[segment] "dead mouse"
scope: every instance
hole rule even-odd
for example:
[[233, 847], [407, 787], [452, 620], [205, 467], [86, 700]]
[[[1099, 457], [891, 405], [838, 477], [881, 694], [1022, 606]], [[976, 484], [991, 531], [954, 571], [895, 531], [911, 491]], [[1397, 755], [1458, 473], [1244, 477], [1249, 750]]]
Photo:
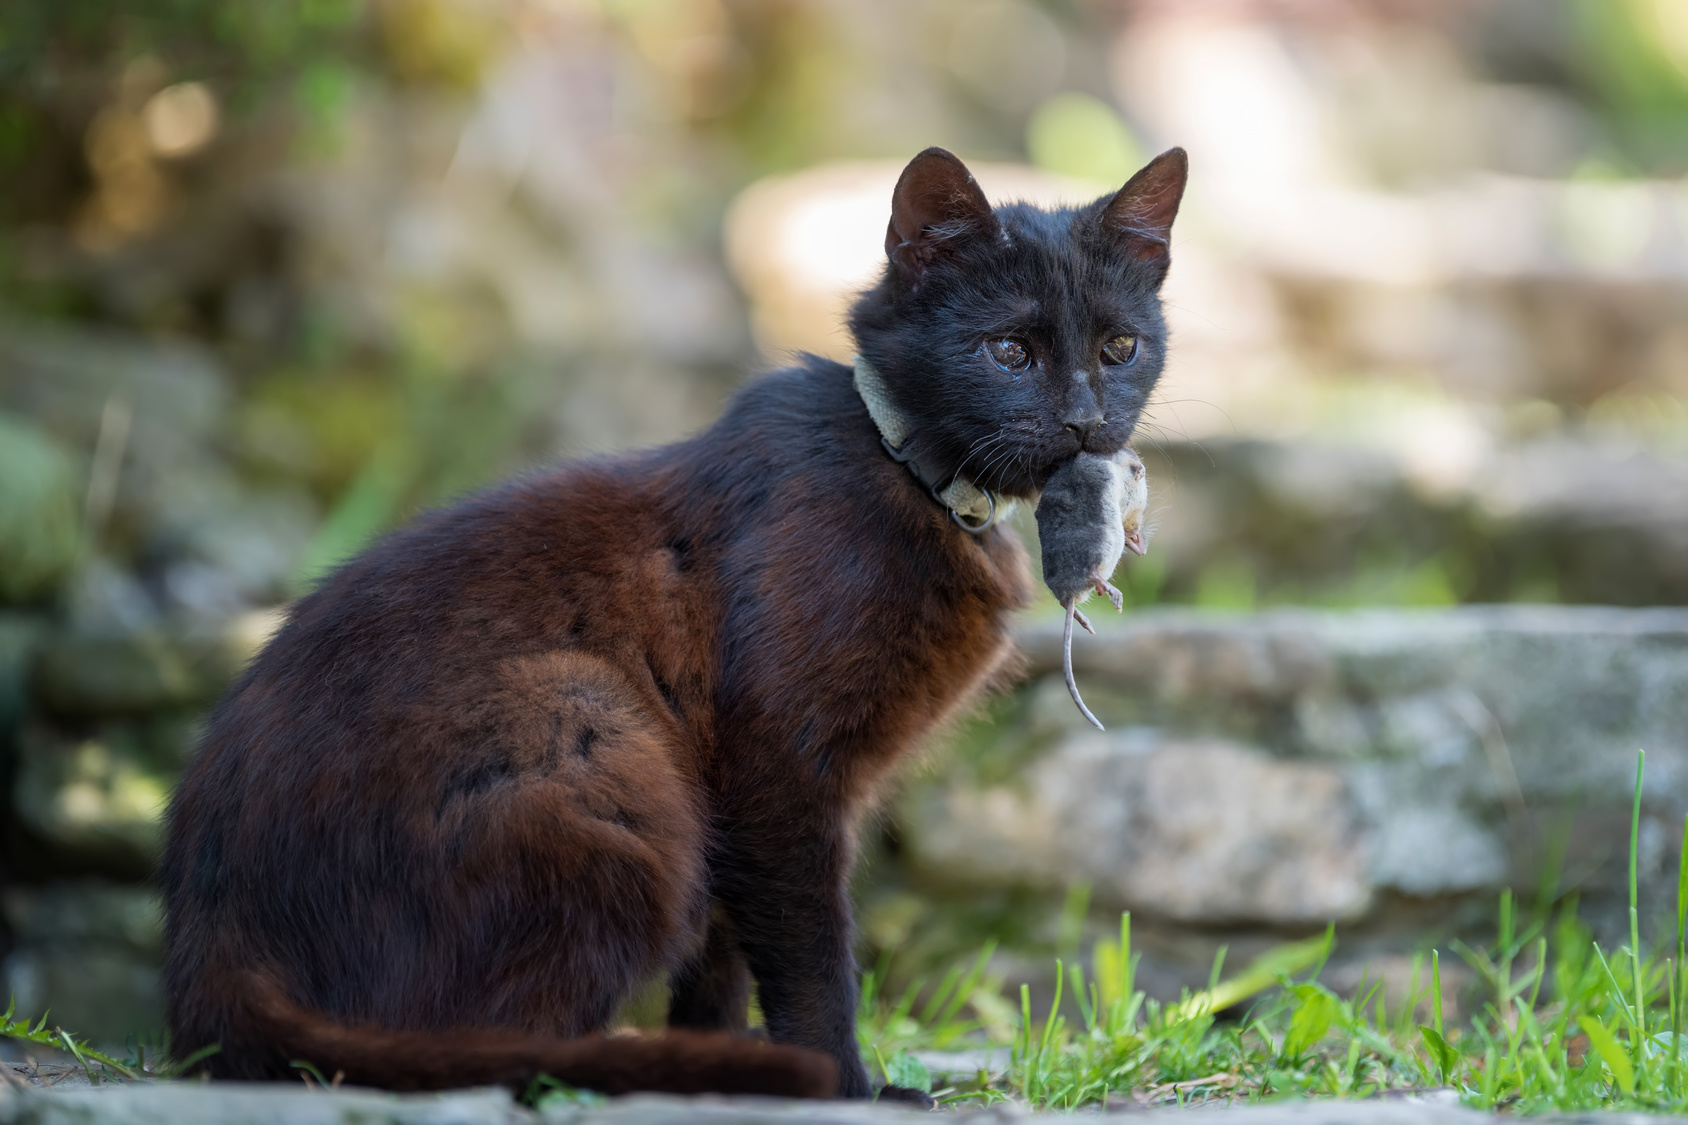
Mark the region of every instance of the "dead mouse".
[[1071, 645], [1074, 620], [1093, 634], [1094, 630], [1077, 605], [1094, 592], [1106, 595], [1118, 611], [1123, 605], [1122, 593], [1108, 581], [1126, 548], [1143, 555], [1147, 542], [1143, 519], [1147, 498], [1146, 470], [1135, 452], [1127, 448], [1112, 458], [1082, 452], [1058, 468], [1045, 485], [1036, 512], [1045, 582], [1066, 611], [1063, 639], [1063, 665], [1068, 690], [1083, 716], [1099, 729], [1105, 729], [1082, 701], [1072, 670]]

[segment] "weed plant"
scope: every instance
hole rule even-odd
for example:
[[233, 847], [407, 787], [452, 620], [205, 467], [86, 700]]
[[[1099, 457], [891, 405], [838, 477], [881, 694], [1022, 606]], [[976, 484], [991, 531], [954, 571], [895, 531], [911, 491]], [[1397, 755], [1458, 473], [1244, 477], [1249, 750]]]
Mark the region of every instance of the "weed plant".
[[[1500, 896], [1497, 941], [1481, 951], [1456, 942], [1453, 949], [1475, 972], [1488, 999], [1458, 1025], [1445, 1024], [1440, 949], [1415, 959], [1406, 1000], [1390, 1008], [1381, 983], [1362, 983], [1355, 998], [1343, 998], [1317, 979], [1334, 943], [1334, 933], [1274, 950], [1231, 979], [1221, 979], [1222, 949], [1206, 989], [1164, 1005], [1136, 988], [1129, 914], [1122, 916], [1118, 939], [1096, 944], [1090, 968], [1054, 962], [1054, 1000], [1047, 1013], [1033, 1013], [1025, 985], [1014, 1004], [988, 974], [989, 947], [971, 965], [953, 969], [932, 988], [917, 979], [895, 1000], [879, 992], [884, 966], [866, 978], [859, 1028], [865, 1054], [887, 1080], [932, 1091], [940, 1102], [1009, 1100], [1038, 1109], [1072, 1109], [1096, 1103], [1196, 1103], [1215, 1100], [1255, 1101], [1285, 1096], [1367, 1097], [1396, 1092], [1446, 1090], [1471, 1107], [1529, 1112], [1617, 1109], [1680, 1113], [1688, 1109], [1688, 1050], [1684, 1046], [1684, 932], [1688, 925], [1688, 821], [1680, 865], [1674, 950], [1646, 950], [1640, 943], [1637, 872], [1643, 755], [1638, 756], [1629, 846], [1629, 941], [1615, 950], [1601, 949], [1569, 900], [1554, 924], [1518, 927], [1511, 892]], [[959, 1047], [996, 1046], [996, 1059], [972, 1079], [934, 1091], [918, 1052]], [[1215, 1018], [1245, 1001], [1253, 1003], [1238, 1021]], [[1077, 1020], [1063, 1013], [1063, 996], [1076, 1001]]]

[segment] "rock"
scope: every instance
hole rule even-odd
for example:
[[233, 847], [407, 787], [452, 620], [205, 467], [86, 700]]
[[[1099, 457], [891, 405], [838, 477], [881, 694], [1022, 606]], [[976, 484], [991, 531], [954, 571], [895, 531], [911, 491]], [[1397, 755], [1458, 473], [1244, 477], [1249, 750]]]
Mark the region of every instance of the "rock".
[[155, 729], [139, 724], [111, 724], [86, 735], [72, 736], [38, 725], [27, 726], [19, 740], [19, 765], [12, 805], [18, 820], [42, 847], [73, 866], [90, 867], [134, 877], [148, 872], [161, 847], [161, 819], [177, 769], [159, 763], [160, 750], [148, 737]]
[[21, 419], [0, 413], [0, 490], [0, 604], [40, 601], [55, 591], [75, 565], [81, 541], [81, 501], [77, 472], [68, 454], [42, 429]]
[[1617, 889], [1618, 866], [1602, 858], [1622, 852], [1638, 746], [1648, 750], [1642, 871], [1660, 887], [1676, 867], [1666, 834], [1688, 805], [1688, 611], [1515, 606], [1425, 612], [1288, 610], [1249, 615], [1162, 611], [1140, 613], [1075, 645], [1075, 668], [1087, 698], [1111, 730], [1098, 735], [1076, 714], [1060, 680], [1059, 629], [1041, 625], [1020, 635], [1036, 684], [1026, 690], [1018, 717], [963, 743], [936, 776], [911, 787], [898, 816], [907, 861], [933, 885], [1062, 887], [1079, 878], [1092, 883], [1099, 902], [1185, 923], [1278, 926], [1360, 917], [1389, 894], [1424, 900], [1535, 884], [1546, 829], [1570, 809], [1597, 826], [1619, 826], [1602, 840], [1571, 834], [1567, 862], [1590, 870], [1585, 893]]
[[226, 675], [204, 651], [196, 652], [153, 629], [133, 632], [94, 634], [65, 633], [52, 636], [42, 645], [36, 671], [36, 688], [43, 703], [53, 712], [71, 718], [145, 713], [161, 708], [202, 702], [215, 695]]
[[120, 1044], [135, 1034], [155, 1035], [163, 1025], [163, 1004], [158, 965], [162, 944], [162, 918], [156, 895], [146, 888], [116, 886], [91, 881], [36, 888], [12, 887], [3, 897], [5, 918], [13, 933], [16, 946], [5, 962], [6, 985], [20, 1012], [35, 1017], [50, 1011], [50, 1026], [62, 1026], [98, 1044]]
[[[315, 502], [298, 482], [251, 479], [227, 454], [223, 443], [232, 428], [230, 387], [210, 352], [183, 339], [163, 341], [117, 331], [77, 331], [0, 317], [0, 408], [17, 410], [78, 451], [102, 451], [104, 499], [91, 522], [97, 551], [89, 551], [91, 565], [116, 563], [122, 580], [130, 569], [149, 571], [149, 597], [172, 609], [213, 621], [282, 599], [320, 516]], [[100, 613], [109, 597], [76, 598], [75, 616], [88, 616], [90, 600], [101, 624], [137, 625], [134, 615]], [[72, 490], [72, 531], [79, 530], [83, 511], [82, 491]], [[0, 545], [5, 541], [5, 496], [0, 496]], [[9, 477], [5, 452], [0, 450], [0, 480]]]
[[45, 887], [11, 887], [0, 897], [6, 920], [18, 945], [102, 947], [155, 958], [161, 954], [163, 933], [161, 905], [155, 892], [148, 887], [116, 885], [94, 880], [56, 883]]
[[981, 1071], [997, 1080], [1006, 1075], [1010, 1067], [1012, 1052], [1008, 1047], [945, 1051], [933, 1050], [911, 1052], [912, 1056], [924, 1066], [933, 1079], [934, 1089], [959, 1081], [974, 1082]]
[[38, 618], [14, 613], [0, 613], [0, 746], [7, 744], [11, 732], [22, 719], [27, 709], [30, 674], [34, 663], [36, 649], [45, 627], [44, 622]]
[[1146, 740], [1127, 733], [1067, 738], [1033, 764], [1018, 781], [981, 790], [962, 786], [928, 792], [927, 801], [905, 817], [907, 844], [920, 865], [961, 881], [1059, 886], [1080, 877], [1103, 899], [1185, 922], [1296, 924], [1358, 917], [1370, 905], [1369, 857], [1356, 805], [1337, 770], [1328, 765], [1277, 761], [1245, 747], [1216, 740]]
[[1204, 580], [1227, 568], [1246, 579], [1246, 597], [1283, 602], [1316, 600], [1408, 604], [1533, 600], [1635, 605], [1688, 603], [1688, 464], [1682, 458], [1599, 440], [1561, 436], [1482, 448], [1460, 465], [1430, 464], [1442, 476], [1428, 482], [1422, 453], [1318, 440], [1206, 439], [1198, 443], [1157, 442], [1142, 449], [1153, 485], [1154, 552], [1144, 564], [1127, 565], [1121, 573], [1134, 582], [1141, 566], [1156, 574], [1157, 596], [1185, 602], [1202, 596]]
[[63, 1091], [51, 1090], [6, 1091], [0, 1102], [0, 1124], [11, 1125], [96, 1125], [102, 1121], [130, 1125], [221, 1125], [232, 1122], [266, 1125], [506, 1125], [540, 1119], [516, 1106], [508, 1092], [501, 1090], [460, 1091], [437, 1095], [398, 1096], [364, 1090], [310, 1091], [302, 1085], [271, 1086], [252, 1084], [205, 1085], [184, 1083], [148, 1085], [106, 1084]]

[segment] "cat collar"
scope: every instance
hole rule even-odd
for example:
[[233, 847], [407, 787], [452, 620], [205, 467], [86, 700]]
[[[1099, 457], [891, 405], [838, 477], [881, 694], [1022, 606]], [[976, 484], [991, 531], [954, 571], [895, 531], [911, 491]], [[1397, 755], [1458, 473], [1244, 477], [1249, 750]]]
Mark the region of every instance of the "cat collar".
[[945, 474], [934, 472], [903, 451], [912, 432], [908, 420], [896, 406], [882, 377], [863, 357], [856, 355], [853, 360], [855, 389], [866, 407], [881, 436], [882, 444], [892, 459], [905, 466], [934, 500], [946, 509], [955, 523], [970, 534], [981, 534], [995, 523], [998, 513], [997, 497], [960, 475], [958, 470]]

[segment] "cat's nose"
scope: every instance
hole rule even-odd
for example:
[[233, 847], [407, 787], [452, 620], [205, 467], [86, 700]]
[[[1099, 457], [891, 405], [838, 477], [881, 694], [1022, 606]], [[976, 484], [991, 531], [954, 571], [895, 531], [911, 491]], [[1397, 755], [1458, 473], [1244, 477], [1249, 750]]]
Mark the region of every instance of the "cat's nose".
[[1071, 413], [1064, 421], [1064, 428], [1075, 436], [1082, 448], [1104, 423], [1104, 416], [1098, 411], [1091, 410]]

